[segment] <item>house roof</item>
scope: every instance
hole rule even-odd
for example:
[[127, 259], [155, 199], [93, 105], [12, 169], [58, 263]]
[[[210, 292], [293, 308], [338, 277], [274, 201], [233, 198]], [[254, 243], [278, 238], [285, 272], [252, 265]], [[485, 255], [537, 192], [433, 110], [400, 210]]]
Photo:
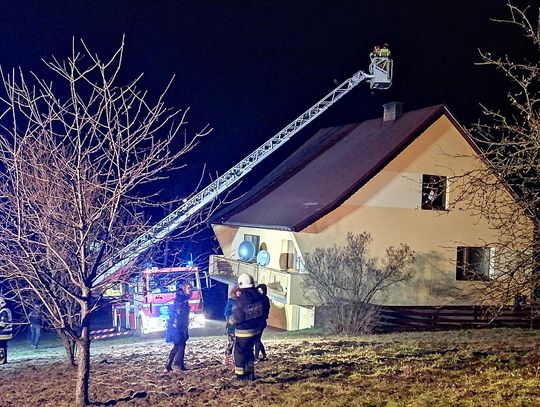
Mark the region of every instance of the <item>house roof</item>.
[[441, 116], [446, 113], [452, 121], [457, 124], [443, 104], [405, 113], [396, 121], [383, 123], [382, 118], [373, 119], [358, 123], [321, 129], [274, 170], [261, 180], [241, 199], [216, 214], [214, 223], [299, 231], [308, 226], [340, 205], [375, 175]]

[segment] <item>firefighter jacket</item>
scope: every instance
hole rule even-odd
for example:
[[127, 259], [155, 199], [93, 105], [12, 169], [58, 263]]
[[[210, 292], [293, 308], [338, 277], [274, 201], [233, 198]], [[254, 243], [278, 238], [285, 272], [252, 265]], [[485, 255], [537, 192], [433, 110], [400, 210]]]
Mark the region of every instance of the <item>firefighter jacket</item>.
[[240, 294], [234, 306], [229, 322], [235, 325], [235, 336], [240, 337], [251, 337], [260, 333], [265, 319], [264, 311], [265, 311], [263, 296], [262, 297], [255, 287], [240, 289]]
[[188, 329], [189, 325], [189, 298], [191, 297], [186, 295], [181, 292], [177, 292], [173, 306], [170, 312], [167, 325], [166, 342], [177, 344], [185, 343], [189, 337], [189, 333]]
[[0, 341], [4, 340], [8, 340], [12, 339], [13, 334], [12, 333], [12, 316], [11, 312], [8, 307], [3, 307], [0, 311]]
[[379, 51], [379, 56], [382, 57], [390, 57], [391, 54], [389, 48], [385, 47], [382, 47]]

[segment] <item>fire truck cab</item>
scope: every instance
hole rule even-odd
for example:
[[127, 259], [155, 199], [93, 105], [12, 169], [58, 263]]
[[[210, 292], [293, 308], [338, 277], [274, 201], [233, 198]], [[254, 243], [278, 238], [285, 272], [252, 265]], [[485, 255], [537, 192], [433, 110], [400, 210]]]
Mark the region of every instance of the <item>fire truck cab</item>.
[[208, 275], [199, 271], [197, 267], [190, 266], [185, 267], [156, 268], [156, 267], [148, 268], [139, 273], [132, 282], [123, 285], [119, 292], [120, 296], [112, 303], [113, 325], [117, 331], [132, 330], [142, 335], [152, 332], [157, 332], [166, 330], [169, 313], [174, 301], [177, 284], [182, 280], [190, 282], [194, 288], [189, 302], [190, 310], [190, 328], [205, 327], [205, 317], [203, 313], [203, 299], [202, 292], [203, 284], [208, 284]]

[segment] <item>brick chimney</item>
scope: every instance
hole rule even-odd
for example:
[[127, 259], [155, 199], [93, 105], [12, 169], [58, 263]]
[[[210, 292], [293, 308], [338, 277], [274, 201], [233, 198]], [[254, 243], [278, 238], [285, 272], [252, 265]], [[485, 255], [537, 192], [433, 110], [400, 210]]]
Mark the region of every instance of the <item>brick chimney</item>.
[[389, 122], [393, 122], [399, 119], [403, 114], [403, 103], [399, 102], [390, 102], [383, 105], [383, 123]]

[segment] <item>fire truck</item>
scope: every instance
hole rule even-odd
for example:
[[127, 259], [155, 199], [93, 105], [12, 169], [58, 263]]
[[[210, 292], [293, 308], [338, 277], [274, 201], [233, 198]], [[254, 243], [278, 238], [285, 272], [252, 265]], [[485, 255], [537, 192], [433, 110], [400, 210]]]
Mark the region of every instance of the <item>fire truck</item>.
[[208, 287], [209, 278], [207, 273], [201, 271], [195, 266], [160, 268], [155, 267], [147, 268], [138, 274], [128, 283], [123, 283], [110, 288], [105, 295], [112, 303], [113, 326], [117, 332], [131, 331], [141, 335], [165, 330], [170, 310], [173, 304], [177, 287], [180, 281], [189, 281], [193, 287], [192, 295], [189, 301], [190, 311], [190, 328], [199, 328], [205, 326], [205, 316], [203, 312], [203, 300], [202, 289]]

